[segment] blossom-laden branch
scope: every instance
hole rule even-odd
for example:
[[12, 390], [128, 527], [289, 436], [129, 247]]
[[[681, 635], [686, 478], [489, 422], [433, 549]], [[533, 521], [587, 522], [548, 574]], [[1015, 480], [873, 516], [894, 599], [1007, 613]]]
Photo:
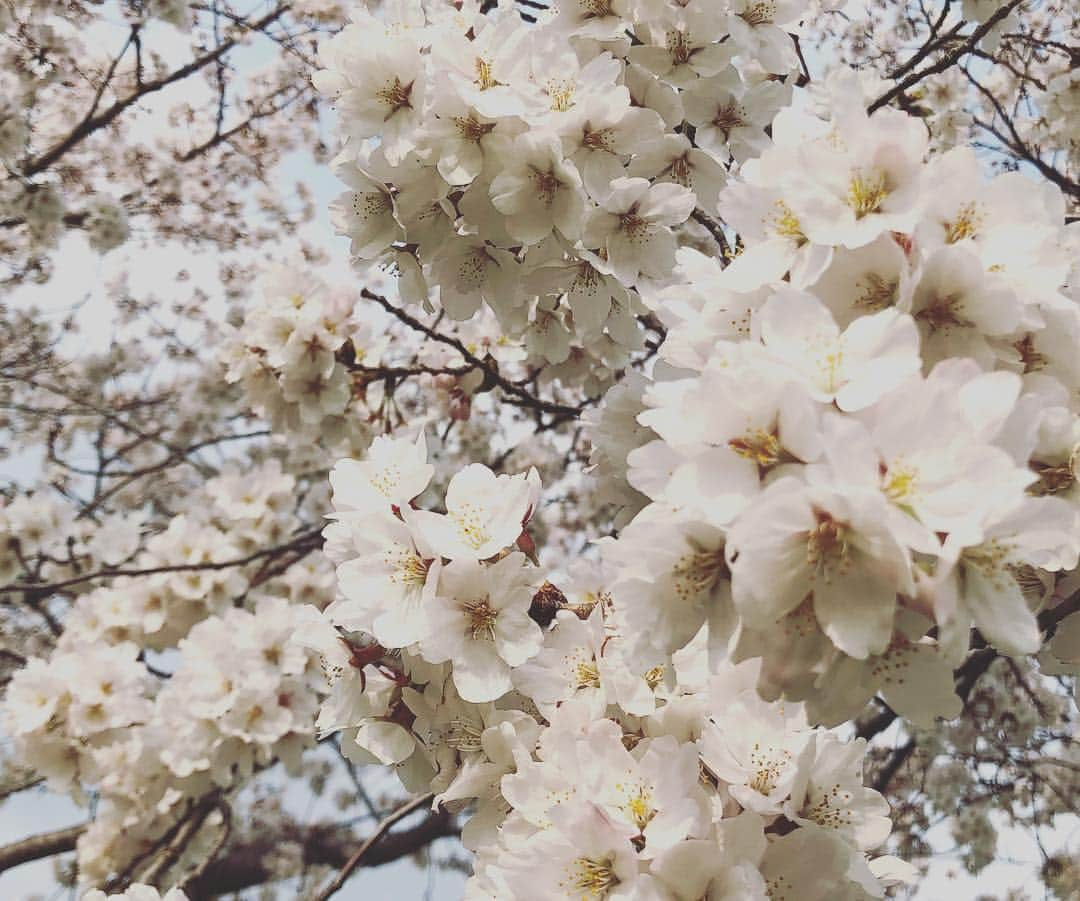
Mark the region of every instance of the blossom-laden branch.
[[317, 529], [303, 533], [284, 543], [268, 548], [264, 548], [242, 557], [233, 559], [195, 563], [182, 563], [142, 568], [114, 568], [101, 570], [50, 583], [16, 583], [0, 587], [0, 595], [20, 593], [37, 597], [44, 597], [92, 581], [115, 578], [134, 578], [173, 573], [191, 573], [219, 571], [244, 566], [268, 558], [274, 558], [294, 553], [298, 555], [295, 560], [322, 544], [321, 532]]

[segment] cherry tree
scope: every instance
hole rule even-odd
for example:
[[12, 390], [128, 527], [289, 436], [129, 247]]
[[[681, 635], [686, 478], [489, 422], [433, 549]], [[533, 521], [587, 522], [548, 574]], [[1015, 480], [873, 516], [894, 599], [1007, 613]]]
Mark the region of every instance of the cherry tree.
[[[998, 2], [920, 4], [682, 0], [400, 0], [370, 4], [8, 4], [5, 23], [0, 242], [9, 301], [0, 307], [0, 422], [10, 470], [0, 503], [2, 793], [8, 804], [47, 790], [86, 808], [83, 823], [0, 846], [0, 869], [54, 857], [55, 879], [91, 900], [182, 901], [251, 891], [322, 900], [363, 882], [357, 871], [409, 856], [435, 870], [464, 872], [466, 899], [862, 899], [915, 895], [944, 859], [990, 874], [1004, 836], [1021, 837], [1041, 856], [1026, 885], [1068, 899], [1078, 874], [1066, 840], [1080, 797], [1075, 688], [1080, 666], [1080, 306], [1076, 221], [1080, 94], [1069, 4]], [[106, 258], [165, 246], [177, 263], [170, 299], [133, 291], [122, 268], [106, 284], [115, 318], [104, 350], [88, 347], [95, 324], [77, 307], [59, 321], [28, 304], [30, 282], [51, 285], [80, 239]], [[312, 238], [322, 169], [341, 182], [325, 211], [341, 243]], [[188, 284], [188, 255], [210, 249], [219, 263], [215, 289]], [[313, 822], [295, 807], [297, 795], [335, 808]]]

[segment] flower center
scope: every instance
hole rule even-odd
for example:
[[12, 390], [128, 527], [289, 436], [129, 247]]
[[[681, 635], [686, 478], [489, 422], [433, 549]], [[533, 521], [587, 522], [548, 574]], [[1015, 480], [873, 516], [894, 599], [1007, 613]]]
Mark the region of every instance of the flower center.
[[594, 660], [586, 662], [579, 662], [575, 668], [576, 687], [579, 689], [584, 688], [599, 688], [601, 683], [598, 667]]
[[725, 140], [729, 139], [731, 130], [745, 125], [744, 110], [737, 101], [732, 100], [718, 108], [711, 123], [722, 132]]
[[638, 215], [636, 206], [620, 216], [620, 222], [621, 228], [628, 238], [635, 240], [643, 238], [648, 234], [650, 229], [649, 222]]
[[1039, 371], [1046, 367], [1048, 361], [1047, 357], [1036, 349], [1034, 334], [1029, 332], [1012, 345], [1019, 355], [1020, 359], [1024, 366], [1024, 374]]
[[485, 598], [469, 601], [462, 604], [462, 609], [465, 614], [467, 623], [466, 629], [468, 636], [474, 640], [494, 640], [495, 634], [495, 626], [499, 612], [491, 606], [489, 599]]
[[650, 690], [654, 690], [663, 681], [665, 669], [663, 663], [651, 668], [643, 674], [643, 678]]
[[420, 556], [411, 549], [399, 548], [395, 552], [391, 552], [387, 561], [393, 570], [389, 578], [391, 583], [418, 589], [423, 587], [426, 583], [429, 569], [429, 563], [424, 561]]
[[966, 566], [978, 571], [983, 577], [993, 582], [1004, 591], [1005, 585], [1000, 579], [1007, 571], [1007, 564], [1010, 548], [996, 539], [991, 540], [976, 547], [965, 549], [962, 553], [962, 560]]
[[787, 204], [780, 199], [775, 202], [776, 211], [773, 215], [771, 222], [771, 228], [777, 236], [793, 240], [800, 246], [807, 243], [808, 239], [803, 232], [799, 220]]
[[982, 222], [982, 218], [975, 203], [971, 202], [962, 206], [958, 212], [957, 218], [950, 222], [946, 222], [945, 235], [946, 243], [952, 244], [973, 236], [977, 233]]
[[915, 314], [915, 318], [925, 323], [932, 334], [940, 330], [947, 331], [954, 327], [972, 328], [976, 324], [970, 320], [963, 318], [964, 304], [961, 293], [954, 293], [946, 295], [934, 297], [930, 303]]
[[753, 462], [762, 470], [766, 471], [782, 461], [783, 450], [776, 432], [759, 428], [748, 432], [741, 437], [735, 438], [728, 441], [728, 447], [740, 456]]
[[591, 899], [601, 899], [619, 883], [614, 871], [614, 861], [609, 858], [578, 857], [573, 861], [571, 875], [571, 885], [575, 888], [588, 893], [587, 897]]
[[381, 216], [391, 209], [391, 201], [389, 196], [381, 192], [354, 193], [352, 203], [354, 215], [362, 219], [373, 219]]
[[612, 5], [612, 0], [581, 0], [581, 7], [584, 20], [597, 19], [615, 15]]
[[639, 785], [633, 793], [628, 798], [624, 808], [639, 830], [643, 831], [651, 820], [656, 816], [656, 811], [651, 804], [651, 794], [645, 786]]
[[390, 109], [386, 116], [387, 120], [401, 109], [411, 107], [410, 97], [413, 83], [403, 85], [399, 78], [395, 77], [392, 81], [387, 82], [382, 89], [376, 92], [376, 97]]
[[454, 117], [453, 121], [457, 129], [460, 136], [464, 139], [473, 143], [478, 143], [495, 128], [495, 123], [484, 123], [478, 122], [472, 115], [465, 117]]
[[1039, 480], [1029, 488], [1029, 493], [1039, 496], [1052, 495], [1067, 491], [1075, 484], [1076, 478], [1073, 467], [1074, 460], [1080, 450], [1080, 446], [1072, 452], [1071, 459], [1059, 464], [1052, 464], [1033, 461], [1030, 467], [1039, 475]]
[[532, 174], [532, 179], [539, 197], [545, 206], [551, 206], [562, 184], [552, 171], [544, 172], [534, 167], [530, 167]]
[[915, 493], [918, 473], [914, 468], [903, 465], [897, 465], [889, 468], [882, 490], [888, 499], [894, 503], [901, 504]]
[[445, 738], [446, 744], [455, 750], [468, 753], [474, 753], [482, 750], [481, 736], [483, 731], [473, 722], [467, 719], [459, 717], [451, 720]]
[[606, 128], [594, 131], [587, 125], [584, 131], [582, 139], [583, 146], [593, 150], [610, 152], [614, 153], [613, 146], [613, 135], [611, 129]]
[[843, 806], [851, 802], [852, 797], [851, 793], [843, 790], [839, 784], [835, 784], [827, 790], [822, 791], [814, 804], [805, 807], [801, 814], [824, 828], [835, 829], [840, 829], [853, 823], [853, 814], [850, 808]]
[[680, 600], [691, 600], [712, 590], [721, 579], [728, 575], [728, 571], [722, 548], [715, 549], [695, 548], [692, 552], [680, 558], [672, 569], [672, 573], [675, 591]]
[[859, 171], [853, 174], [849, 182], [847, 194], [847, 205], [853, 210], [856, 219], [860, 220], [871, 213], [878, 212], [882, 204], [889, 194], [884, 174], [876, 171], [864, 172]]
[[576, 84], [572, 79], [548, 81], [547, 92], [550, 99], [550, 109], [559, 112], [564, 112], [572, 107]]
[[892, 306], [895, 302], [899, 284], [898, 280], [889, 280], [877, 273], [867, 273], [859, 283], [862, 291], [855, 301], [855, 307], [869, 311], [878, 311]]
[[499, 82], [494, 78], [491, 63], [483, 58], [477, 57], [474, 62], [474, 67], [476, 74], [475, 84], [483, 91], [499, 85]]
[[749, 787], [760, 794], [767, 796], [776, 789], [783, 771], [790, 763], [793, 758], [792, 752], [782, 749], [777, 749], [770, 746], [763, 749], [759, 743], [755, 743], [750, 755], [750, 762], [753, 774], [748, 783]]
[[756, 2], [738, 15], [748, 24], [754, 26], [772, 22], [776, 12], [776, 2]]
[[675, 65], [685, 65], [696, 51], [690, 44], [688, 36], [684, 31], [676, 30], [669, 30], [666, 35], [666, 47]]
[[457, 528], [459, 536], [465, 544], [475, 550], [481, 547], [490, 540], [490, 536], [485, 527], [479, 512], [473, 505], [467, 503], [462, 505], [461, 509], [450, 514]]
[[839, 522], [826, 512], [814, 510], [818, 525], [807, 534], [807, 565], [813, 569], [826, 568], [831, 564], [842, 563], [848, 552], [848, 537], [849, 527], [844, 523]]

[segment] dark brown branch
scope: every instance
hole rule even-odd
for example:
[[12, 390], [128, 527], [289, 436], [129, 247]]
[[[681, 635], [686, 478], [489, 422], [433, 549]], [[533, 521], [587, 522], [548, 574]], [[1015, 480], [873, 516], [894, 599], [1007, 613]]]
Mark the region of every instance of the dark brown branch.
[[970, 36], [955, 48], [942, 56], [938, 61], [918, 71], [911, 73], [892, 88], [868, 105], [868, 112], [872, 113], [891, 102], [912, 87], [931, 75], [943, 72], [955, 65], [964, 54], [968, 52], [1016, 7], [1024, 0], [1010, 0], [995, 11], [990, 17], [972, 32]]
[[[184, 890], [192, 901], [208, 901], [212, 898], [271, 882], [280, 878], [267, 864], [268, 857], [274, 849], [287, 842], [298, 844], [302, 850], [303, 866], [327, 866], [339, 869], [345, 866], [359, 839], [348, 829], [338, 824], [328, 823], [305, 827], [290, 822], [281, 832], [268, 835], [263, 834], [229, 845], [224, 855], [207, 866], [203, 872], [186, 884]], [[453, 817], [444, 811], [432, 814], [415, 827], [387, 835], [366, 853], [359, 865], [366, 868], [376, 867], [412, 854], [440, 838], [459, 835], [459, 829]]]
[[[143, 98], [187, 77], [218, 60], [238, 43], [238, 38], [230, 38], [209, 52], [166, 75], [154, 80], [141, 83], [135, 91], [95, 115], [96, 103], [66, 137], [36, 158], [27, 161], [20, 173], [25, 177], [34, 175], [48, 168], [91, 134], [109, 124], [128, 108]], [[251, 30], [261, 30], [283, 16], [289, 9], [289, 5], [280, 5], [250, 24]]]
[[51, 832], [32, 836], [1, 847], [0, 848], [0, 872], [28, 862], [75, 850], [77, 839], [88, 829], [88, 824], [80, 824]]
[[41, 596], [95, 579], [119, 577], [136, 577], [166, 573], [219, 570], [246, 565], [266, 557], [293, 551], [307, 552], [321, 545], [321, 529], [315, 529], [304, 533], [287, 543], [258, 551], [244, 557], [224, 561], [168, 565], [138, 569], [106, 569], [51, 583], [17, 583], [0, 588], [0, 595], [25, 592]]
[[452, 347], [459, 352], [471, 367], [480, 369], [485, 375], [485, 380], [519, 401], [521, 406], [529, 407], [538, 411], [577, 418], [581, 414], [583, 407], [593, 403], [593, 399], [587, 399], [579, 406], [573, 406], [547, 401], [537, 397], [500, 374], [495, 366], [476, 356], [459, 339], [440, 333], [394, 305], [383, 296], [376, 294], [365, 288], [360, 292], [364, 298], [373, 301], [408, 327], [425, 335], [429, 338]]
[[871, 786], [878, 792], [884, 793], [902, 766], [916, 749], [917, 745], [914, 739], [908, 739], [904, 744], [894, 750], [885, 764], [875, 777]]
[[[965, 661], [954, 673], [956, 694], [966, 702], [978, 679], [986, 672], [990, 665], [998, 656], [998, 652], [993, 648], [988, 646], [982, 636], [976, 635], [973, 649]], [[1052, 634], [1060, 622], [1066, 617], [1075, 612], [1080, 612], [1080, 592], [1077, 592], [1058, 605], [1041, 613], [1038, 618], [1039, 627], [1041, 632]], [[868, 740], [882, 732], [898, 718], [898, 714], [882, 702], [880, 702], [883, 709], [875, 716], [857, 728], [856, 735]]]
[[1005, 148], [1033, 166], [1045, 177], [1071, 196], [1080, 198], [1080, 184], [1070, 179], [1044, 161], [1027, 147], [1012, 121], [997, 99], [965, 70], [963, 70], [966, 77], [988, 100], [1013, 136], [1013, 141], [1004, 135], [992, 123], [987, 123], [976, 117], [973, 121], [976, 125], [994, 136]]
[[337, 892], [345, 883], [364, 858], [394, 824], [417, 810], [430, 804], [435, 795], [430, 792], [415, 798], [399, 807], [382, 821], [373, 832], [348, 859], [336, 877], [322, 890], [314, 896], [313, 901], [325, 901]]

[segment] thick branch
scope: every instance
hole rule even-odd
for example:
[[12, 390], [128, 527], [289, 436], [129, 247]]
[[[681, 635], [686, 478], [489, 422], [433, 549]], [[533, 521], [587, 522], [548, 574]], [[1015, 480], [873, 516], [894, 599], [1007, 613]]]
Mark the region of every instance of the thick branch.
[[417, 797], [402, 805], [381, 821], [373, 832], [347, 860], [334, 880], [315, 896], [314, 901], [325, 901], [337, 892], [345, 883], [353, 872], [394, 824], [408, 816], [415, 811], [430, 804], [434, 796], [432, 792]]
[[0, 848], [0, 872], [25, 863], [74, 850], [78, 838], [87, 828], [87, 824], [80, 824], [52, 832], [35, 835], [7, 845]]
[[[352, 832], [338, 824], [321, 824], [305, 828], [291, 823], [282, 833], [263, 835], [230, 845], [224, 856], [213, 862], [197, 877], [184, 887], [191, 901], [208, 901], [212, 898], [270, 882], [280, 878], [267, 864], [271, 853], [286, 842], [301, 845], [303, 866], [328, 866], [340, 869], [345, 866], [358, 840]], [[412, 854], [439, 838], [458, 835], [459, 830], [452, 816], [444, 811], [431, 815], [415, 827], [387, 835], [366, 853], [359, 866], [375, 867]]]

